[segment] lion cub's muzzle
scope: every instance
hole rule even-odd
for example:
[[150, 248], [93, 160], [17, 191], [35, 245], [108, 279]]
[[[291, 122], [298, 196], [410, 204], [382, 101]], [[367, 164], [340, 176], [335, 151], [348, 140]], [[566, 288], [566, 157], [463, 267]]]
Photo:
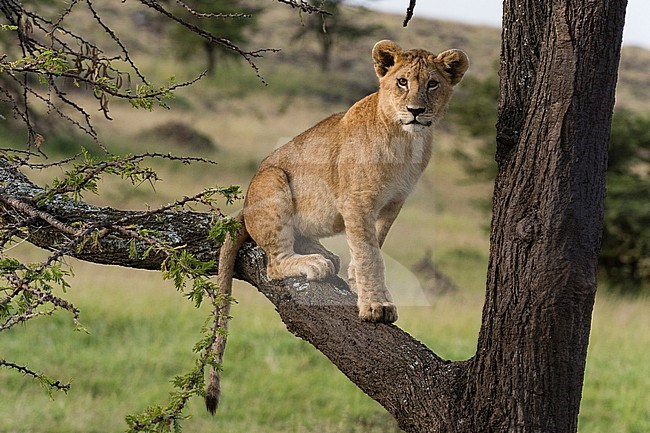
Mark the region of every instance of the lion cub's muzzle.
[[418, 125], [428, 127], [432, 125], [432, 121], [429, 120], [429, 116], [425, 115], [426, 109], [421, 107], [407, 107], [407, 110], [412, 116], [411, 120], [403, 121], [401, 122], [405, 125]]
[[418, 118], [414, 118], [414, 119], [410, 121], [405, 123], [405, 125], [419, 125], [423, 126], [428, 127], [432, 125], [432, 121], [422, 120], [423, 121], [416, 119]]

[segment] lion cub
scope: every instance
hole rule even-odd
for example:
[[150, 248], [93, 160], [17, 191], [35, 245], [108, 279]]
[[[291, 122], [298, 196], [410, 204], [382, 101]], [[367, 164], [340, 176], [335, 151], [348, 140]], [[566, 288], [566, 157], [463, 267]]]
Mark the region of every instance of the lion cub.
[[[384, 264], [380, 249], [394, 220], [430, 159], [434, 126], [446, 111], [454, 86], [460, 82], [469, 65], [468, 55], [459, 50], [449, 50], [437, 55], [422, 49], [404, 51], [392, 41], [384, 40], [377, 43], [372, 50], [375, 71], [379, 79], [379, 90], [356, 103], [348, 111], [327, 118], [276, 150], [262, 162], [248, 189], [241, 217], [242, 227], [235, 239], [228, 238], [221, 248], [219, 266], [219, 287], [224, 293], [229, 294], [237, 251], [248, 235], [266, 252], [268, 276], [273, 279], [302, 275], [310, 280], [318, 280], [338, 272], [339, 259], [323, 247], [318, 239], [345, 232], [352, 258], [348, 271], [350, 287], [357, 293], [359, 316], [362, 320], [376, 322], [393, 322], [397, 320], [397, 310], [385, 283]], [[219, 399], [218, 372], [213, 370], [206, 394], [206, 404], [213, 413]], [[219, 363], [225, 347], [225, 336], [219, 335], [213, 349]]]

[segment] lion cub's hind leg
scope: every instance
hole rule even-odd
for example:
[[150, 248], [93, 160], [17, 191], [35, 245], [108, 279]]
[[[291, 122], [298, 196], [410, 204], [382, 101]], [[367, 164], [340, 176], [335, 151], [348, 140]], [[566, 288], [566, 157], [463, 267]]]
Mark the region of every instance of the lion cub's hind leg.
[[[265, 252], [267, 256], [267, 274], [272, 279], [280, 279], [292, 276], [303, 276], [310, 280], [319, 280], [337, 272], [335, 264], [318, 251], [310, 254], [297, 254], [294, 248], [296, 239], [294, 225], [294, 210], [292, 194], [285, 172], [277, 167], [269, 167], [257, 173], [249, 187], [244, 210], [244, 216], [246, 227], [251, 237]], [[327, 251], [322, 245], [323, 251]]]

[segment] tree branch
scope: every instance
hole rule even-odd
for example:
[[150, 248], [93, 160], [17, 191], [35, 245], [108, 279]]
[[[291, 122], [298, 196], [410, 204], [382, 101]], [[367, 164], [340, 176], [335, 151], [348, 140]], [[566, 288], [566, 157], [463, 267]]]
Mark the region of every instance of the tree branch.
[[[237, 277], [252, 284], [273, 303], [289, 331], [312, 344], [327, 357], [355, 384], [389, 411], [398, 421], [402, 430], [415, 432], [442, 431], [439, 427], [448, 420], [456, 418], [455, 392], [464, 381], [464, 363], [454, 363], [443, 360], [421, 343], [394, 325], [367, 323], [359, 320], [356, 308], [356, 295], [350, 291], [346, 283], [337, 276], [321, 282], [309, 282], [301, 278], [290, 278], [280, 281], [272, 281], [267, 278], [265, 270], [265, 257], [262, 250], [250, 243], [246, 243], [239, 252], [236, 268]], [[431, 431], [432, 422], [438, 426]]]
[[[273, 282], [266, 277], [264, 252], [252, 243], [246, 243], [239, 252], [236, 268], [236, 277], [252, 284], [273, 303], [290, 332], [309, 342], [328, 357], [347, 377], [390, 412], [405, 431], [419, 432], [436, 431], [456, 418], [457, 405], [453, 403], [465, 382], [465, 363], [455, 363], [443, 360], [418, 341], [394, 325], [366, 323], [357, 319], [356, 296], [338, 276], [319, 282], [308, 282], [300, 277]], [[61, 227], [74, 227], [75, 223], [98, 224], [103, 221], [108, 228], [111, 222], [132, 218], [135, 227], [156, 232], [159, 238], [173, 246], [182, 246], [202, 260], [216, 260], [219, 246], [207, 239], [212, 222], [210, 214], [188, 211], [170, 212], [142, 217], [142, 212], [119, 210], [107, 207], [99, 207], [57, 196], [38, 207], [33, 200], [44, 191], [32, 183], [5, 159], [0, 158], [0, 185], [3, 198], [0, 205], [0, 219], [5, 227], [28, 220], [20, 234], [36, 246], [51, 250], [71, 235]], [[133, 238], [117, 233], [81, 244], [81, 248], [69, 252], [71, 256], [90, 262], [146, 269], [160, 270], [164, 256], [159, 254], [134, 258], [129, 249]], [[46, 218], [39, 218], [44, 214], [50, 215], [52, 221], [61, 222], [54, 225]], [[143, 243], [137, 247], [144, 251], [147, 246]]]

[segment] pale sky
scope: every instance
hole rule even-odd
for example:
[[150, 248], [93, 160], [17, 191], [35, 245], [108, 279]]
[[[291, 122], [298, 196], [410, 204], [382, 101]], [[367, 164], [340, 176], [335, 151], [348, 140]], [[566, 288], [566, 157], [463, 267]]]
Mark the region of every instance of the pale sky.
[[[472, 23], [500, 26], [503, 0], [456, 0], [450, 1], [418, 0], [415, 9], [415, 16], [447, 19]], [[650, 0], [628, 0], [628, 4], [624, 32], [624, 44], [642, 46], [650, 50]], [[371, 8], [398, 13], [404, 15], [409, 2], [408, 0], [357, 0], [356, 3], [362, 3]]]

